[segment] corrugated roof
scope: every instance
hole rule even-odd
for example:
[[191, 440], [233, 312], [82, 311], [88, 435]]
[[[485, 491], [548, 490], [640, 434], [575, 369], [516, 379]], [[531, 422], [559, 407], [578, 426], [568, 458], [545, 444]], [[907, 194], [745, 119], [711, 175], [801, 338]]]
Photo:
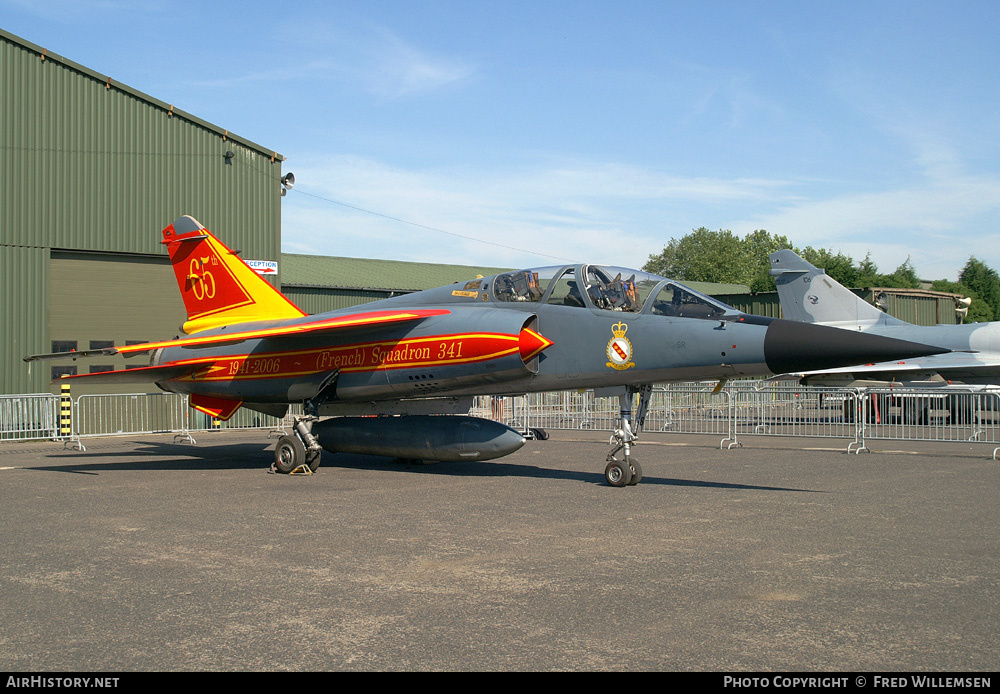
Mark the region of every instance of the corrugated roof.
[[[489, 276], [519, 268], [506, 268], [411, 262], [407, 261], [321, 256], [281, 253], [281, 284], [289, 286], [349, 289], [362, 289], [416, 291], [433, 288], [482, 276]], [[683, 282], [687, 286], [706, 295], [725, 294], [750, 294], [750, 288], [746, 285], [693, 282]]]
[[513, 268], [484, 267], [387, 260], [303, 255], [282, 253], [281, 258], [281, 285], [339, 288], [417, 291], [504, 272]]
[[751, 294], [751, 289], [748, 285], [721, 283], [698, 282], [688, 281], [678, 281], [682, 284], [696, 291], [708, 296], [714, 296], [726, 294]]
[[941, 298], [950, 299], [956, 299], [961, 298], [964, 296], [958, 293], [944, 292], [922, 288], [917, 289], [909, 288], [877, 287], [873, 287], [869, 290], [874, 294], [881, 292], [903, 296], [907, 296], [924, 297], [937, 299]]

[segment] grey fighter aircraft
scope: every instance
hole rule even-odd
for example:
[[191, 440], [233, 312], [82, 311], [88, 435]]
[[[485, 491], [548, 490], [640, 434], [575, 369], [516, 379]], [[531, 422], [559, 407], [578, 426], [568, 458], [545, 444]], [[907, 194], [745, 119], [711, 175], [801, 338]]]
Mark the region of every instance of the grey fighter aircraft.
[[645, 415], [653, 383], [697, 379], [720, 379], [832, 367], [892, 358], [909, 358], [943, 351], [934, 346], [744, 314], [668, 279], [623, 268], [581, 264], [510, 272], [316, 315], [305, 315], [192, 217], [183, 216], [164, 229], [162, 242], [167, 248], [189, 318], [180, 339], [67, 354], [41, 355], [25, 359], [149, 353], [149, 366], [73, 377], [110, 382], [153, 382], [166, 391], [188, 394], [190, 406], [226, 420], [242, 406], [282, 417], [290, 403], [303, 403], [304, 415], [295, 419], [293, 433], [278, 440], [273, 466], [283, 472], [318, 467], [322, 450], [433, 460], [485, 460], [509, 454], [525, 443], [522, 434], [497, 422], [466, 416], [473, 396], [596, 388], [619, 393], [621, 417], [604, 473], [609, 485], [624, 486], [638, 482], [643, 474], [631, 451]]
[[816, 384], [843, 385], [871, 382], [901, 382], [909, 384], [933, 380], [978, 385], [1000, 384], [1000, 322], [953, 325], [918, 326], [892, 317], [862, 299], [791, 250], [781, 250], [770, 254], [770, 272], [775, 278], [783, 315], [787, 319], [898, 339], [936, 345], [949, 349], [946, 353], [905, 358], [899, 355], [889, 361], [879, 360], [838, 368], [826, 367], [801, 374], [803, 381]]

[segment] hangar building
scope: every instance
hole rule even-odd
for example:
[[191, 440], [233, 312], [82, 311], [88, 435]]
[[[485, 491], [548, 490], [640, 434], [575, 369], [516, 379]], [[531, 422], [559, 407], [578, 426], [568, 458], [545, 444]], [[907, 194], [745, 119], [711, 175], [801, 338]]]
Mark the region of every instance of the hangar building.
[[38, 362], [28, 372], [23, 355], [171, 338], [185, 317], [159, 232], [183, 213], [192, 215], [208, 228], [224, 231], [225, 243], [246, 258], [280, 262], [281, 155], [0, 29], [0, 147], [0, 327], [0, 393], [49, 392], [54, 369], [126, 368], [122, 357], [91, 365], [94, 360]]

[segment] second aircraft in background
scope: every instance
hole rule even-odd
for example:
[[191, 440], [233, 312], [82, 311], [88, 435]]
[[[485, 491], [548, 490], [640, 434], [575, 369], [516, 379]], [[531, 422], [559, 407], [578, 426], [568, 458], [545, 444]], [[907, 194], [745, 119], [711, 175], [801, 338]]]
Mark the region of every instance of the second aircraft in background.
[[890, 316], [862, 299], [791, 250], [782, 250], [769, 255], [770, 273], [774, 276], [784, 319], [839, 328], [851, 331], [940, 346], [950, 351], [944, 353], [904, 358], [899, 354], [895, 359], [834, 368], [812, 369], [801, 375], [808, 384], [849, 385], [861, 382], [958, 382], [966, 384], [1000, 384], [1000, 322], [949, 325], [917, 326]]

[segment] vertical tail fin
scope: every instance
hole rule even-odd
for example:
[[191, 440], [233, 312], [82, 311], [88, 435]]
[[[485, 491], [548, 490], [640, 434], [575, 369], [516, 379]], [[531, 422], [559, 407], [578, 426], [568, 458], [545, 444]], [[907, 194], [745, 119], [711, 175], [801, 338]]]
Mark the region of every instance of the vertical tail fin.
[[233, 323], [294, 318], [306, 315], [264, 279], [192, 217], [184, 215], [164, 229], [162, 243], [166, 245], [188, 317], [181, 329], [188, 334]]
[[770, 254], [770, 273], [775, 279], [783, 314], [786, 319], [804, 322], [834, 325], [841, 327], [862, 330], [885, 320], [885, 314], [825, 274], [824, 270], [817, 268], [790, 250], [781, 250]]

